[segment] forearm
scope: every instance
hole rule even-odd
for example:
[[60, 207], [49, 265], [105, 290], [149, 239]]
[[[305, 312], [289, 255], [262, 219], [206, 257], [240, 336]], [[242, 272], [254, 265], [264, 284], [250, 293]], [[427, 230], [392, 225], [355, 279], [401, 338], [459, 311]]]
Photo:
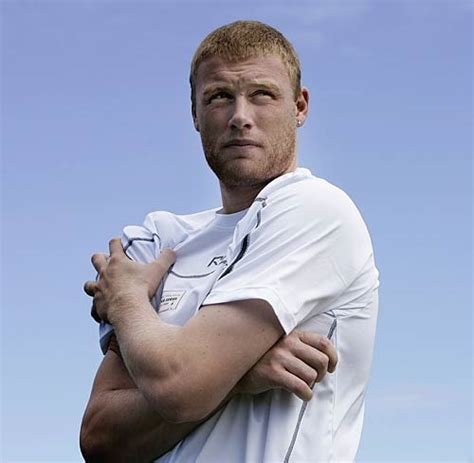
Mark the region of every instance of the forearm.
[[174, 261], [174, 252], [164, 250], [159, 259], [147, 264], [139, 264], [128, 259], [124, 253], [119, 239], [110, 241], [110, 259], [106, 260], [103, 255], [93, 255], [93, 263], [100, 276], [99, 281], [86, 283], [88, 293], [93, 294], [95, 308], [99, 318], [112, 324], [122, 351], [125, 363], [133, 380], [151, 406], [168, 422], [190, 422], [202, 419], [211, 413], [225, 398], [241, 378], [283, 334], [283, 329], [270, 304], [263, 299], [248, 299], [204, 306], [181, 327], [164, 323], [159, 317], [150, 303], [149, 296], [155, 293], [157, 284]]
[[204, 420], [179, 424], [169, 423], [157, 411], [152, 408], [141, 392], [136, 386], [124, 364], [122, 354], [116, 338], [112, 336], [105, 356], [97, 372], [92, 389], [90, 399], [85, 412], [80, 433], [81, 449], [86, 460], [90, 462], [99, 461], [151, 461], [166, 452], [189, 434], [189, 433]]
[[[114, 327], [123, 360], [132, 379], [152, 408], [166, 421], [175, 421], [173, 414], [177, 409], [171, 401], [180, 401], [178, 388], [172, 384], [175, 377], [185, 370], [187, 371], [186, 381], [193, 382], [191, 363], [186, 360], [186, 352], [187, 348], [183, 343], [182, 327], [164, 323], [158, 316], [146, 298], [136, 298], [129, 302], [122, 301], [124, 309], [120, 311], [119, 315], [110, 320]], [[156, 359], [153, 363], [150, 359]]]
[[[159, 457], [171, 449], [209, 417], [199, 421], [186, 423], [171, 423], [164, 420], [158, 413], [153, 410], [141, 392], [137, 389], [124, 389], [107, 391], [96, 395], [88, 406], [81, 429], [81, 447], [85, 460], [89, 462], [149, 462]], [[222, 407], [235, 394], [231, 393], [210, 416]]]
[[138, 389], [127, 389], [107, 392], [97, 397], [97, 407], [92, 403], [90, 413], [85, 416], [81, 432], [81, 449], [86, 462], [150, 462], [167, 452], [183, 439], [204, 421], [177, 424], [166, 422], [159, 414], [154, 411]]
[[[146, 298], [135, 298], [131, 301], [121, 302], [127, 307], [119, 312], [120, 316], [111, 319], [125, 364], [133, 380], [151, 406], [167, 421], [175, 423], [197, 421], [212, 413], [229, 395], [240, 378], [258, 359], [258, 357], [239, 374], [231, 365], [216, 367], [211, 361], [207, 361], [213, 350], [209, 345], [204, 333], [198, 336], [189, 325], [183, 327], [167, 324], [160, 319]], [[211, 374], [219, 370], [219, 375]]]

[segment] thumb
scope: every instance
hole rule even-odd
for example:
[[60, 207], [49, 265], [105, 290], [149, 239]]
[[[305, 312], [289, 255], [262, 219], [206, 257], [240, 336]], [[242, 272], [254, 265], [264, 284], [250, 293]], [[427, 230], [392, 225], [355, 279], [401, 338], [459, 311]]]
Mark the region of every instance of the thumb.
[[162, 251], [158, 259], [156, 260], [162, 260], [165, 265], [167, 270], [175, 263], [176, 259], [176, 254], [174, 250], [167, 248]]
[[153, 267], [155, 275], [157, 279], [161, 280], [166, 273], [169, 269], [174, 263], [176, 259], [176, 254], [173, 250], [169, 249], [164, 249], [158, 258], [150, 264]]
[[148, 268], [152, 271], [148, 274], [152, 277], [151, 285], [149, 288], [149, 296], [151, 297], [154, 295], [158, 288], [162, 279], [169, 269], [174, 263], [176, 259], [176, 255], [174, 251], [170, 249], [164, 249], [161, 253], [158, 259], [155, 260], [148, 264]]

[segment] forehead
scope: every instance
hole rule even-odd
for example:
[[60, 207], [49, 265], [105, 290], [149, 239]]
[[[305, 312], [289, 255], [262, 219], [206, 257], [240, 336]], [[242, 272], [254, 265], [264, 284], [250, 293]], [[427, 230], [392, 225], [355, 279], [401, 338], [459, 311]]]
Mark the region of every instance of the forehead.
[[286, 87], [291, 88], [291, 84], [287, 68], [280, 57], [275, 55], [249, 58], [244, 60], [232, 62], [227, 61], [219, 57], [211, 57], [204, 60], [199, 66], [196, 76], [196, 88], [198, 91], [210, 86], [218, 84], [225, 84], [236, 85], [250, 83], [257, 83], [260, 81], [270, 82], [281, 87]]

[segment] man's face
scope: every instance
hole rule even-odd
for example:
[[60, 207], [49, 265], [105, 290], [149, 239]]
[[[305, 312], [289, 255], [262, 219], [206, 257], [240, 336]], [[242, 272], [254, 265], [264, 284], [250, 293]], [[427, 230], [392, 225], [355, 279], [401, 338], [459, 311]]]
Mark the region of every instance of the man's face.
[[199, 66], [196, 78], [196, 103], [193, 113], [194, 123], [200, 134], [207, 162], [222, 183], [228, 187], [263, 185], [282, 174], [293, 170], [296, 166], [296, 128], [298, 119], [302, 122], [307, 114], [308, 91], [304, 88], [296, 102], [287, 69], [279, 56], [261, 56], [234, 63], [215, 57], [204, 60]]

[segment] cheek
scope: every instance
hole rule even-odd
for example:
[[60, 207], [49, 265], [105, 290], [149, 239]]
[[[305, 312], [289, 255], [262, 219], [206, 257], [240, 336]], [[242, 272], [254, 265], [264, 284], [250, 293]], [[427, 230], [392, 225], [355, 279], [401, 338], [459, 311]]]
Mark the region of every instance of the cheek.
[[228, 121], [228, 116], [227, 111], [223, 108], [216, 108], [203, 112], [203, 113], [200, 119], [200, 124], [204, 127], [216, 127], [226, 125], [227, 119]]
[[296, 121], [292, 117], [287, 114], [279, 114], [267, 119], [266, 125], [264, 128], [268, 129], [268, 133], [271, 138], [278, 140], [280, 140], [287, 137], [289, 132], [293, 130], [296, 125]]
[[296, 124], [296, 117], [290, 107], [280, 108], [282, 107], [269, 107], [265, 112], [263, 119], [266, 123], [268, 125], [283, 127], [291, 126], [293, 122]]

